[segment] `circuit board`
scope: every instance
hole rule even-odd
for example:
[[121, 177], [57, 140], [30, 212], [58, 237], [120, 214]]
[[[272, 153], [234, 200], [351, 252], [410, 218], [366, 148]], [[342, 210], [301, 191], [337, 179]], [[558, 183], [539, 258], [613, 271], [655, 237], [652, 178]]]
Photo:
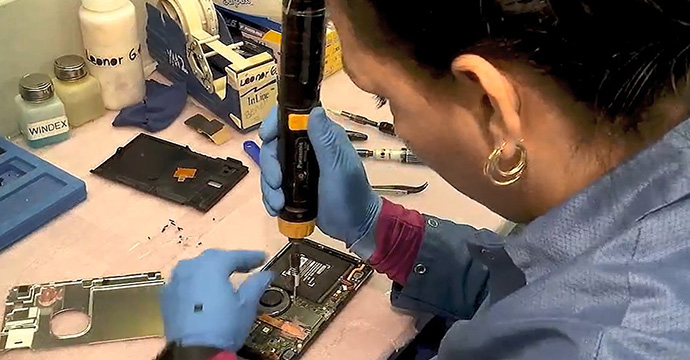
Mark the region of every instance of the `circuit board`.
[[239, 355], [248, 360], [297, 360], [328, 324], [371, 276], [374, 270], [361, 260], [357, 258], [309, 240], [301, 240], [299, 244], [301, 281], [295, 301], [291, 299], [291, 276], [289, 270], [289, 256], [292, 243], [285, 246], [263, 269], [273, 271], [276, 275], [271, 285], [261, 298], [259, 315], [256, 319], [244, 347], [240, 350]]

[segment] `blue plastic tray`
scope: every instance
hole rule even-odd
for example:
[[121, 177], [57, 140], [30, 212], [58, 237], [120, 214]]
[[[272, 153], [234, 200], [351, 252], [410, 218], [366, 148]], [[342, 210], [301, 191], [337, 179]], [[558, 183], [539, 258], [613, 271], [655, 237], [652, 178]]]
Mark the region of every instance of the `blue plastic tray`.
[[62, 170], [4, 139], [0, 138], [0, 250], [4, 249], [13, 244], [59, 215], [67, 211], [86, 199], [86, 187], [84, 182]]

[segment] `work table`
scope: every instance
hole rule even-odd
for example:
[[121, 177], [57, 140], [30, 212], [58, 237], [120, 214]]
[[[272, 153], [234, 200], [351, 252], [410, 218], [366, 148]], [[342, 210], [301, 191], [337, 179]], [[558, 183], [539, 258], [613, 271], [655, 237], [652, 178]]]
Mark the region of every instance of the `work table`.
[[[208, 248], [264, 250], [271, 257], [287, 242], [278, 232], [276, 220], [266, 214], [261, 200], [259, 168], [243, 151], [242, 143], [250, 138], [260, 143], [257, 130], [246, 134], [233, 133], [231, 140], [219, 147], [185, 125], [182, 121], [198, 113], [214, 119], [212, 114], [189, 100], [182, 114], [169, 128], [153, 135], [179, 144], [188, 145], [194, 151], [214, 157], [231, 157], [240, 160], [251, 169], [249, 174], [216, 205], [206, 213], [175, 204], [98, 177], [89, 172], [142, 131], [138, 128], [115, 128], [110, 125], [116, 113], [110, 112], [93, 122], [73, 130], [71, 140], [33, 152], [39, 156], [85, 181], [88, 193], [87, 200], [0, 254], [0, 294], [4, 298], [11, 287], [16, 285], [154, 271], [161, 271], [167, 279], [173, 266], [180, 260], [195, 256]], [[390, 282], [384, 275], [376, 274], [344, 309], [304, 356], [303, 360], [354, 359], [384, 359], [414, 336], [414, 317], [392, 309], [389, 300]], [[383, 162], [365, 161], [371, 184], [401, 184], [418, 185], [428, 180], [430, 188], [419, 194], [388, 198], [393, 201], [422, 212], [483, 228], [499, 230], [506, 222], [485, 208], [459, 193], [431, 170], [423, 166]], [[90, 346], [82, 346], [35, 352], [19, 350], [2, 354], [3, 359], [13, 360], [22, 359], [152, 359], [164, 345], [164, 339], [147, 339]], [[374, 98], [356, 88], [341, 71], [323, 82], [322, 100], [328, 107], [359, 113], [381, 121], [393, 118], [387, 108], [376, 110]], [[355, 146], [368, 148], [403, 147], [401, 140], [378, 133], [374, 128], [342, 122], [346, 128], [367, 133], [370, 139]], [[343, 251], [344, 245], [318, 232], [311, 238]], [[164, 227], [171, 219], [181, 228]], [[241, 282], [244, 276], [234, 275], [232, 281]]]

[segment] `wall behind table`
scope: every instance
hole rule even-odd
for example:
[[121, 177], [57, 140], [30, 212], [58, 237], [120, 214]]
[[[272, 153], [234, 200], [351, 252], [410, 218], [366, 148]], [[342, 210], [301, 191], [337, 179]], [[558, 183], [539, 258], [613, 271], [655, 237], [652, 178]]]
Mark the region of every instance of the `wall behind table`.
[[[42, 72], [52, 75], [52, 63], [56, 57], [66, 54], [83, 54], [83, 49], [77, 11], [82, 1], [78, 0], [0, 0], [0, 136], [12, 136], [18, 134], [17, 121], [17, 112], [14, 105], [14, 98], [17, 94], [18, 80], [25, 74], [33, 72]], [[145, 45], [145, 0], [132, 0], [137, 9], [140, 36], [143, 46], [144, 64], [152, 63]]]

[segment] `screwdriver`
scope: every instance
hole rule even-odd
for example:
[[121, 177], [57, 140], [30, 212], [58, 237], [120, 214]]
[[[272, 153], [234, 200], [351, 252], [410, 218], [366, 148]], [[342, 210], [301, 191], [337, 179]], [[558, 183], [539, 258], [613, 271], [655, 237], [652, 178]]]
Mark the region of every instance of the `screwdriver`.
[[309, 114], [313, 108], [320, 106], [320, 87], [323, 73], [326, 24], [325, 0], [283, 0], [283, 14], [278, 99], [278, 113], [279, 127], [278, 156], [283, 176], [282, 188], [285, 196], [285, 205], [279, 214], [278, 225], [279, 231], [287, 237], [291, 247], [289, 271], [293, 279], [292, 301], [296, 299], [300, 280], [299, 263], [301, 256], [299, 243], [314, 232], [317, 210], [319, 169], [315, 154], [307, 133]]
[[372, 158], [378, 160], [386, 160], [397, 161], [402, 163], [417, 164], [421, 164], [422, 162], [412, 151], [406, 148], [402, 148], [400, 149], [377, 149], [373, 150], [367, 149], [357, 149], [358, 155], [363, 158]]
[[289, 272], [292, 277], [293, 283], [292, 281], [293, 289], [292, 298], [293, 302], [295, 301], [297, 294], [300, 281], [300, 273], [301, 253], [299, 249], [299, 241], [293, 241], [292, 247], [292, 251], [289, 258]]
[[392, 123], [386, 122], [378, 122], [365, 117], [361, 115], [356, 114], [346, 111], [338, 111], [330, 109], [326, 110], [338, 116], [341, 116], [345, 118], [360, 124], [365, 125], [376, 127], [381, 132], [391, 136], [396, 136], [394, 126]]

